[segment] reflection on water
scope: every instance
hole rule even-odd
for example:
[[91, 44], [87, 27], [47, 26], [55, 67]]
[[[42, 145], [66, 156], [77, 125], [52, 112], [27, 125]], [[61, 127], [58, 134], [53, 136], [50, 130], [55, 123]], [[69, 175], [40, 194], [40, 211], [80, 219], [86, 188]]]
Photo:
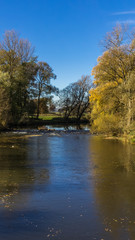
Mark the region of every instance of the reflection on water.
[[99, 213], [101, 218], [105, 225], [105, 231], [108, 232], [108, 239], [135, 239], [135, 183], [135, 146], [125, 143], [119, 142], [115, 140], [104, 140], [100, 138], [95, 138], [93, 137], [90, 142], [90, 146], [92, 155], [92, 159], [94, 179], [94, 189], [97, 207]]
[[120, 240], [135, 239], [135, 193], [134, 189], [135, 185], [135, 146], [129, 145], [113, 140], [105, 140], [101, 138], [84, 134], [67, 134], [61, 136], [55, 135], [45, 135], [28, 138], [17, 136], [1, 136], [0, 141], [0, 239], [5, 240], [29, 240], [41, 240], [46, 239], [67, 240], [71, 239], [76, 240], [89, 240], [93, 239], [116, 240]]

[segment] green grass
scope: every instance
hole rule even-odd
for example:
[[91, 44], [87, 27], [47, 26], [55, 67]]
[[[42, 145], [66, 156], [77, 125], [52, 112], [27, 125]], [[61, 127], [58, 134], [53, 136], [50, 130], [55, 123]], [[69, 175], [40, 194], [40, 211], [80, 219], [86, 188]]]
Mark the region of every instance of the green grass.
[[[36, 115], [32, 117], [32, 115], [30, 118], [29, 125], [33, 125], [36, 124], [34, 125], [49, 124], [76, 124], [78, 123], [76, 118], [72, 116], [73, 117], [70, 117], [67, 121], [63, 116], [63, 115], [57, 112], [56, 113], [52, 113], [42, 114], [41, 113], [38, 119], [37, 120]], [[83, 118], [79, 121], [80, 125], [81, 123], [84, 124], [89, 123], [87, 122], [89, 121], [84, 118]]]
[[52, 113], [48, 114], [40, 114], [39, 119], [45, 120], [49, 121], [47, 120], [52, 120], [57, 118], [58, 119], [62, 118], [63, 117], [59, 114], [55, 113], [51, 114]]

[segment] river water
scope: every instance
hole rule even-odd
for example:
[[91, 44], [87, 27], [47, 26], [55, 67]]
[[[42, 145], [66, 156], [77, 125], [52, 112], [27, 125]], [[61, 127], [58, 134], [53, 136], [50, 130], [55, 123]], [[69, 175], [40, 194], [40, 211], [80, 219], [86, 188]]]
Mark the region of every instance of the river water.
[[56, 134], [49, 135], [43, 134], [31, 137], [8, 135], [0, 136], [0, 240], [53, 240], [119, 240], [135, 240], [135, 145], [131, 145], [115, 140], [105, 139], [87, 134], [77, 134], [67, 133], [62, 135]]

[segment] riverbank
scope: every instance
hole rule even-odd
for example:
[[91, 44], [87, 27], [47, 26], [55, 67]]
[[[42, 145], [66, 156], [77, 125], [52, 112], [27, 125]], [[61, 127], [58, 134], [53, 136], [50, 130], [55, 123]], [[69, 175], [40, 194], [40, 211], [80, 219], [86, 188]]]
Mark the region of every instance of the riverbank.
[[83, 118], [79, 120], [75, 118], [71, 117], [73, 118], [66, 119], [60, 115], [56, 114], [48, 114], [44, 115], [40, 115], [38, 119], [35, 117], [26, 118], [21, 121], [17, 123], [11, 123], [9, 124], [9, 128], [13, 128], [18, 127], [18, 128], [27, 127], [34, 127], [50, 125], [66, 125], [64, 126], [72, 125], [89, 124], [89, 120], [87, 118]]
[[24, 138], [30, 137], [46, 135], [49, 136], [56, 136], [71, 135], [78, 134], [76, 135], [83, 134], [87, 134], [94, 135], [103, 139], [114, 140], [121, 141], [127, 143], [135, 144], [135, 136], [133, 135], [114, 136], [110, 135], [102, 134], [92, 134], [90, 130], [90, 126], [88, 125], [79, 125], [71, 124], [73, 125], [67, 124], [69, 125], [61, 124], [52, 125], [54, 124], [50, 125], [43, 125], [35, 126], [35, 128], [30, 127], [28, 126], [20, 127], [16, 127], [12, 128], [4, 129], [0, 132], [1, 136], [5, 135], [8, 136], [16, 136], [21, 138], [22, 137], [26, 137]]
[[127, 142], [133, 144], [135, 144], [135, 135], [128, 134], [128, 135], [115, 136], [111, 136], [110, 134], [110, 136], [106, 135], [101, 135], [103, 138], [108, 139], [115, 139], [120, 141]]
[[65, 129], [61, 127], [60, 129], [56, 128], [58, 129], [52, 128], [53, 129], [46, 128], [45, 126], [40, 128], [34, 129], [14, 129], [1, 132], [1, 136], [9, 136], [30, 137], [46, 135], [49, 136], [59, 136], [75, 134], [90, 134], [90, 130], [86, 129], [76, 129], [72, 127], [72, 129], [68, 128], [70, 129]]

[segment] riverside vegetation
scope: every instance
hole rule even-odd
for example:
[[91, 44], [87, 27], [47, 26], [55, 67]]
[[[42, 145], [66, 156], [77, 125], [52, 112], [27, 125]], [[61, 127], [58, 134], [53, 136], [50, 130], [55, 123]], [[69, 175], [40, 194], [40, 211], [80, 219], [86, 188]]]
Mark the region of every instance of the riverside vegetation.
[[39, 115], [39, 111], [40, 99], [43, 92], [47, 94], [51, 92], [57, 90], [51, 85], [50, 80], [56, 78], [56, 76], [53, 72], [52, 68], [45, 62], [38, 62], [37, 58], [34, 54], [34, 49], [31, 45], [29, 41], [20, 38], [15, 31], [6, 31], [3, 39], [0, 44], [0, 119], [1, 127], [5, 127], [10, 124], [15, 124], [22, 121], [25, 116], [30, 114], [33, 109], [33, 99], [36, 99], [37, 103], [37, 118]]
[[[84, 76], [78, 81], [69, 85], [61, 91], [51, 84], [51, 80], [57, 78], [52, 69], [47, 62], [38, 62], [38, 58], [34, 54], [34, 49], [28, 40], [22, 39], [19, 37], [15, 31], [6, 31], [4, 35], [3, 39], [0, 43], [0, 127], [14, 126], [25, 122], [26, 120], [33, 124], [36, 120], [37, 124], [45, 124], [45, 121], [49, 121], [53, 122], [53, 119], [47, 119], [44, 114], [56, 108], [59, 108], [60, 115], [55, 115], [55, 122], [72, 122], [79, 123], [86, 115], [91, 125], [91, 131], [95, 133], [101, 133], [116, 136], [124, 135], [130, 137], [133, 143], [135, 140], [135, 33], [131, 31], [130, 33], [125, 26], [118, 25], [111, 31], [113, 32], [107, 34], [103, 42], [104, 50], [102, 55], [98, 59], [97, 65], [93, 68], [92, 73], [94, 77], [94, 81], [90, 81], [90, 76]], [[59, 95], [59, 101], [54, 104], [52, 93]]]
[[93, 68], [92, 73], [94, 77], [94, 88], [90, 92], [90, 102], [92, 106], [91, 116], [92, 122], [92, 128], [94, 132], [109, 134], [114, 136], [125, 135], [129, 137], [134, 143], [135, 139], [135, 32], [129, 32], [126, 27], [121, 27], [123, 26], [119, 25], [114, 28], [112, 32], [107, 34], [105, 39], [103, 43], [105, 52], [98, 59], [97, 65]]
[[[39, 119], [40, 113], [42, 114], [46, 113], [55, 109], [52, 94], [59, 94], [60, 99], [59, 103], [59, 107], [63, 114], [61, 118], [61, 122], [78, 122], [82, 117], [85, 113], [89, 105], [89, 93], [90, 83], [89, 76], [83, 76], [82, 79], [63, 90], [59, 91], [56, 87], [51, 84], [51, 79], [56, 79], [56, 75], [53, 73], [53, 69], [50, 67], [48, 63], [41, 61], [39, 62], [37, 57], [34, 53], [34, 49], [29, 41], [21, 38], [18, 35], [14, 30], [10, 31], [6, 31], [4, 35], [3, 39], [0, 43], [0, 126], [1, 128], [19, 125], [26, 123], [32, 124], [45, 124], [45, 119], [44, 121]], [[64, 97], [62, 95], [67, 92]], [[36, 116], [34, 120], [33, 116]], [[60, 119], [58, 117], [58, 122]]]

